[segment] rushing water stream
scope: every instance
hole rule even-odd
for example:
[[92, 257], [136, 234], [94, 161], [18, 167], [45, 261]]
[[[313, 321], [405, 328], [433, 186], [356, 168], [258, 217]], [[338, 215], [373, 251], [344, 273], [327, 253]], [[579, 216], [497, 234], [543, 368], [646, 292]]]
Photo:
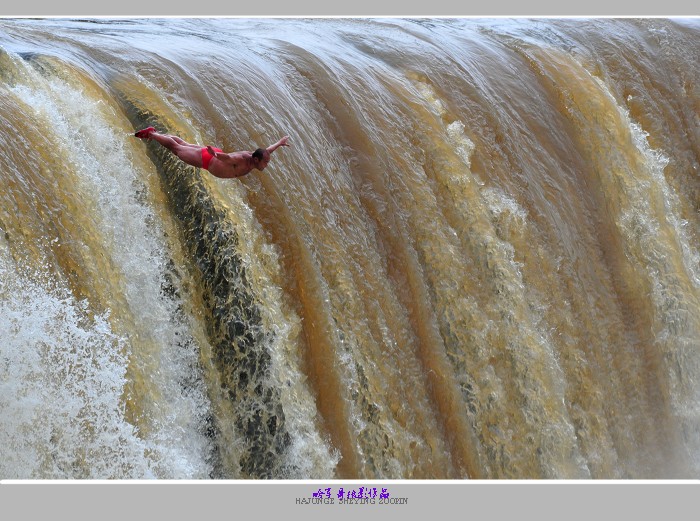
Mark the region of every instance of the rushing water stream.
[[[0, 19], [0, 478], [698, 478], [700, 470], [700, 25], [696, 20], [318, 19], [211, 19], [69, 20]], [[229, 181], [184, 164], [155, 143], [135, 139], [132, 132], [150, 125], [191, 142], [249, 151], [289, 134], [292, 147], [276, 150], [267, 170]]]

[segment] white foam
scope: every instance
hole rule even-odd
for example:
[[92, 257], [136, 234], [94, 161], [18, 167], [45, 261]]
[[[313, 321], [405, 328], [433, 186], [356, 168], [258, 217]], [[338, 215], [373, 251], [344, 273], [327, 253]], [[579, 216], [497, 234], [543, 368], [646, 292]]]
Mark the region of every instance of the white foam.
[[150, 478], [155, 476], [146, 451], [154, 448], [139, 438], [134, 427], [124, 420], [124, 403], [121, 399], [129, 355], [127, 342], [112, 331], [105, 315], [90, 316], [88, 302], [77, 302], [65, 289], [26, 279], [17, 274], [5, 257], [0, 264], [0, 411], [1, 479], [126, 478]]
[[475, 147], [474, 143], [465, 135], [464, 131], [465, 125], [460, 121], [456, 120], [446, 126], [447, 133], [450, 140], [454, 147], [457, 154], [462, 160], [468, 168], [471, 168], [471, 157], [474, 151]]
[[[210, 407], [198, 366], [198, 349], [190, 331], [193, 323], [178, 310], [179, 302], [164, 295], [162, 291], [169, 255], [168, 247], [163, 238], [163, 232], [148, 203], [146, 188], [130, 158], [125, 134], [117, 130], [118, 115], [103, 99], [93, 99], [81, 89], [57, 77], [43, 77], [26, 65], [29, 82], [12, 87], [12, 93], [33, 109], [32, 117], [43, 123], [47, 134], [54, 134], [57, 145], [53, 153], [72, 165], [80, 183], [73, 188], [84, 206], [93, 211], [91, 215], [79, 215], [75, 219], [93, 219], [100, 237], [85, 238], [88, 247], [98, 240], [100, 249], [108, 254], [124, 283], [123, 292], [137, 329], [128, 333], [146, 340], [139, 345], [155, 345], [155, 352], [133, 351], [132, 356], [138, 368], [141, 359], [147, 367], [156, 367], [146, 377], [154, 392], [144, 394], [139, 405], [149, 417], [148, 442], [159, 449], [152, 453], [158, 478], [200, 478], [209, 476], [208, 454], [211, 448], [201, 425]], [[151, 396], [157, 397], [151, 404]]]

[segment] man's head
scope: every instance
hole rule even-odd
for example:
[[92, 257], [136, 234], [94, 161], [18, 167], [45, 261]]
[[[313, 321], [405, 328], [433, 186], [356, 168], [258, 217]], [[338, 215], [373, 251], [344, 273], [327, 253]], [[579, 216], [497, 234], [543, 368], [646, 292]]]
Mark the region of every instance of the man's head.
[[259, 148], [254, 151], [252, 155], [255, 167], [257, 169], [262, 171], [267, 165], [270, 159], [270, 154], [266, 149]]

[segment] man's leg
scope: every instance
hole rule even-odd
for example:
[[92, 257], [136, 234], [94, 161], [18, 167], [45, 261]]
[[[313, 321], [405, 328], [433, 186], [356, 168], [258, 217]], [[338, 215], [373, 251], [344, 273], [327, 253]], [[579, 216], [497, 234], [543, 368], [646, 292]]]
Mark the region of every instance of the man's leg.
[[201, 147], [197, 145], [191, 144], [178, 137], [174, 135], [167, 135], [181, 145], [195, 147], [201, 149]]
[[151, 132], [148, 136], [148, 138], [153, 139], [176, 155], [180, 159], [190, 165], [200, 168], [202, 167], [202, 158], [201, 147], [194, 145], [188, 143], [176, 136], [160, 134], [157, 132]]

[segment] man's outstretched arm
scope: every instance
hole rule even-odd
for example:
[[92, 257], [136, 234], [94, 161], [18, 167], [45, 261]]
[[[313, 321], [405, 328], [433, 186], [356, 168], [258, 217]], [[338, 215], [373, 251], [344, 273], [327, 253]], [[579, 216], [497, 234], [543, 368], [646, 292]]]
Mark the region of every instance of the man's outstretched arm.
[[282, 146], [291, 146], [288, 144], [289, 136], [285, 136], [282, 138], [276, 143], [268, 147], [266, 150], [269, 154], [273, 152], [278, 148]]

